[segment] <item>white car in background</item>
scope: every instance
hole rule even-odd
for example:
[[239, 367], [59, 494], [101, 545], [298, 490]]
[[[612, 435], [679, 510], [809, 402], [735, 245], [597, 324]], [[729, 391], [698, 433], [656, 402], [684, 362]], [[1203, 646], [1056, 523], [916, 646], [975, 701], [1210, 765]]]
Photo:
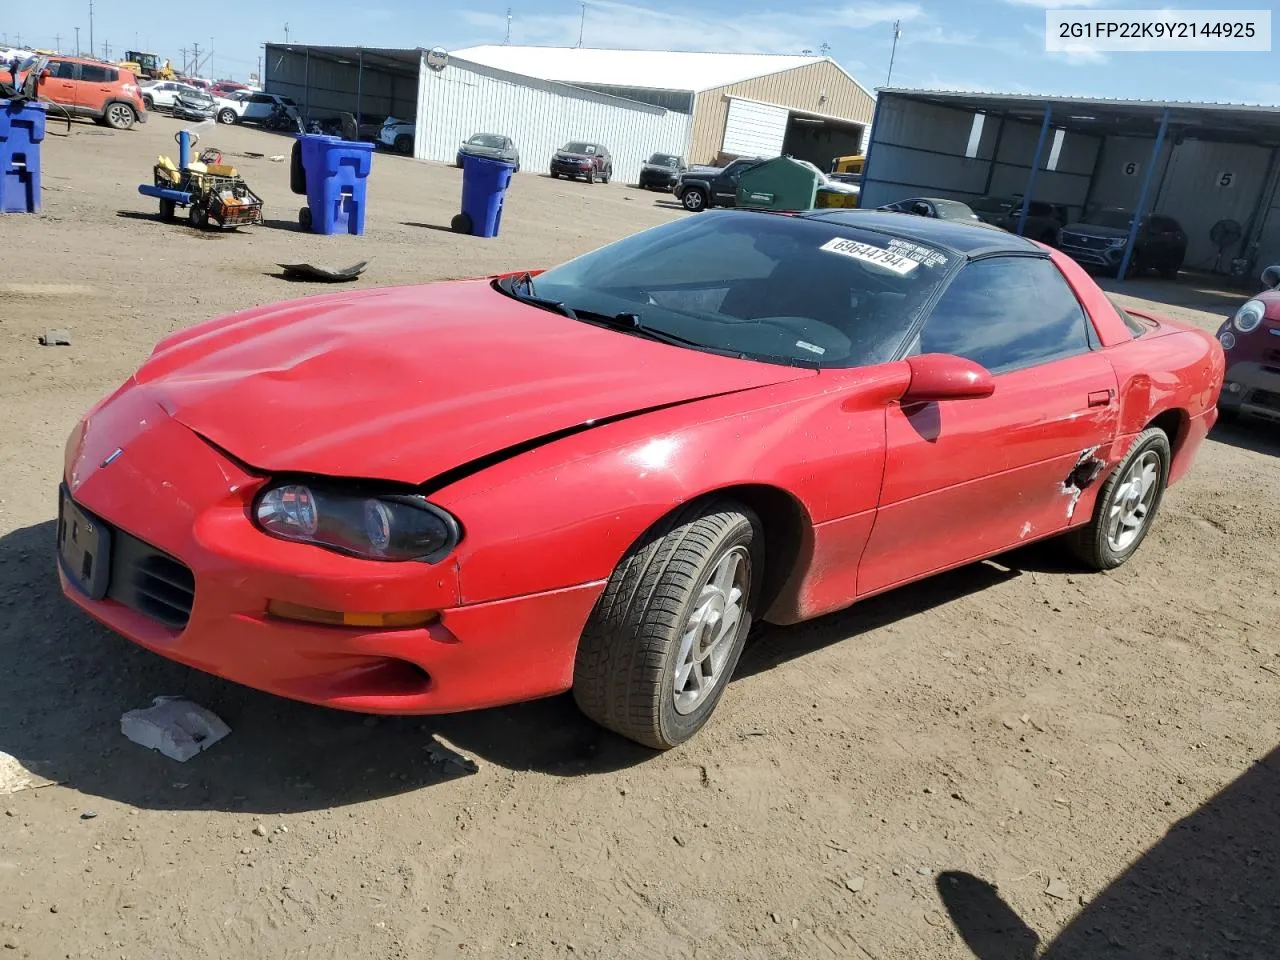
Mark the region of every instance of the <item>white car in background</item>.
[[175, 99], [180, 93], [199, 93], [198, 88], [187, 84], [174, 81], [152, 81], [139, 84], [144, 104], [148, 111], [159, 109], [166, 111], [172, 111]]
[[382, 145], [404, 155], [413, 154], [416, 122], [403, 120], [388, 115], [378, 134], [378, 142]]
[[249, 123], [261, 124], [268, 119], [277, 104], [281, 104], [291, 117], [296, 119], [300, 117], [296, 102], [290, 98], [248, 90], [240, 90], [225, 96], [215, 97], [217, 121], [222, 124]]

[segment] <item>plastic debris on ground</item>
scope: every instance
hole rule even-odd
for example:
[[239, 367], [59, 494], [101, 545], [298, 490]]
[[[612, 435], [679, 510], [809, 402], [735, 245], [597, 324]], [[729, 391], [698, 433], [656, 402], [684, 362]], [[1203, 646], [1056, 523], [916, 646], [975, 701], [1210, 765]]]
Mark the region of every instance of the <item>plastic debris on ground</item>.
[[64, 330], [50, 330], [39, 336], [39, 343], [44, 346], [67, 346], [71, 345], [70, 335]]
[[344, 268], [330, 269], [305, 263], [297, 264], [276, 264], [282, 268], [284, 278], [300, 280], [311, 280], [321, 282], [346, 282], [358, 278], [364, 271], [369, 261], [365, 260]]
[[121, 732], [133, 742], [158, 751], [167, 757], [183, 763], [227, 736], [231, 730], [222, 720], [206, 708], [180, 697], [161, 696], [155, 699], [151, 707], [128, 711], [121, 718]]
[[460, 768], [469, 773], [474, 773], [478, 771], [478, 765], [474, 760], [455, 750], [436, 737], [428, 744], [424, 746], [431, 763], [446, 766], [452, 765]]

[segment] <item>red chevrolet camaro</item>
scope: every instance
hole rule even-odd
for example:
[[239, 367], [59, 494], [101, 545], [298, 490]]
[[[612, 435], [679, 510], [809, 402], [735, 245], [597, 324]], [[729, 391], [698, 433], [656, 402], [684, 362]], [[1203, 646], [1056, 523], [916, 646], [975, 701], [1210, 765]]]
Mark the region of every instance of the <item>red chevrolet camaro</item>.
[[68, 439], [59, 512], [59, 566], [65, 595], [101, 622], [160, 655], [250, 686], [312, 703], [369, 713], [422, 714], [493, 706], [572, 690], [582, 710], [604, 726], [658, 749], [693, 736], [717, 705], [754, 621], [791, 625], [908, 582], [1036, 540], [1059, 536], [1092, 568], [1121, 565], [1143, 542], [1166, 486], [1184, 474], [1216, 416], [1225, 359], [1208, 333], [1116, 307], [1070, 258], [1011, 234], [895, 213], [846, 210], [787, 215], [728, 210], [668, 223], [542, 272], [330, 295], [252, 309], [170, 335], [127, 382], [88, 413]]

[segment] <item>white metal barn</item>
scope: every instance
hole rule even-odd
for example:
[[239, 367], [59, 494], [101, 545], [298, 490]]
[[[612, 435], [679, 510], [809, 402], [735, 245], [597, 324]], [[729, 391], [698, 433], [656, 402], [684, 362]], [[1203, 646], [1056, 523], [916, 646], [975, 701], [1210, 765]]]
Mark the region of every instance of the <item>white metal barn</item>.
[[833, 157], [862, 152], [874, 104], [873, 95], [827, 57], [481, 45], [432, 58], [424, 48], [393, 49], [268, 44], [264, 74], [264, 90], [294, 98], [310, 120], [351, 113], [365, 132], [388, 116], [415, 121], [415, 156], [423, 160], [453, 161], [460, 142], [479, 132], [505, 134], [517, 142], [523, 171], [547, 171], [552, 154], [570, 140], [599, 141], [611, 151], [616, 179], [634, 182], [645, 159], [656, 151], [681, 155], [693, 163], [712, 163], [736, 156], [773, 156], [786, 153], [827, 168]]

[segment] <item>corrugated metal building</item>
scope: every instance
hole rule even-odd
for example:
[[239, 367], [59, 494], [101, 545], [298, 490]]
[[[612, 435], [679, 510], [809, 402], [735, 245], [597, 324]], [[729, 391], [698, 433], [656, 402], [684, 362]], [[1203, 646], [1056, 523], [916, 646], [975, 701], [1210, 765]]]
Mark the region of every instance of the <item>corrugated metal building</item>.
[[396, 50], [268, 44], [263, 88], [295, 99], [309, 119], [322, 120], [347, 111], [367, 130], [387, 116], [416, 121], [415, 157], [451, 162], [461, 141], [481, 131], [511, 136], [521, 153], [522, 169], [546, 172], [553, 152], [571, 139], [601, 142], [614, 155], [614, 177], [634, 182], [645, 159], [655, 152], [683, 155], [693, 163], [710, 163], [736, 156], [789, 154], [827, 168], [833, 157], [862, 152], [874, 107], [874, 96], [828, 57], [481, 45], [430, 59], [422, 48]]
[[[893, 89], [881, 91], [870, 138], [862, 194], [862, 206], [876, 206], [915, 196], [935, 196], [971, 202], [982, 196], [1031, 196], [1035, 200], [1066, 205], [1074, 218], [1097, 207], [1115, 207], [1174, 217], [1188, 234], [1186, 268], [1254, 276], [1263, 266], [1280, 261], [1280, 108], [1208, 103], [1158, 102]], [[1215, 242], [1214, 226], [1225, 220], [1239, 228], [1220, 228]]]
[[488, 45], [457, 50], [456, 58], [544, 80], [558, 82], [664, 107], [691, 115], [690, 137], [680, 152], [693, 163], [710, 163], [736, 156], [790, 154], [827, 168], [832, 157], [861, 152], [874, 108], [874, 95], [828, 57]]

